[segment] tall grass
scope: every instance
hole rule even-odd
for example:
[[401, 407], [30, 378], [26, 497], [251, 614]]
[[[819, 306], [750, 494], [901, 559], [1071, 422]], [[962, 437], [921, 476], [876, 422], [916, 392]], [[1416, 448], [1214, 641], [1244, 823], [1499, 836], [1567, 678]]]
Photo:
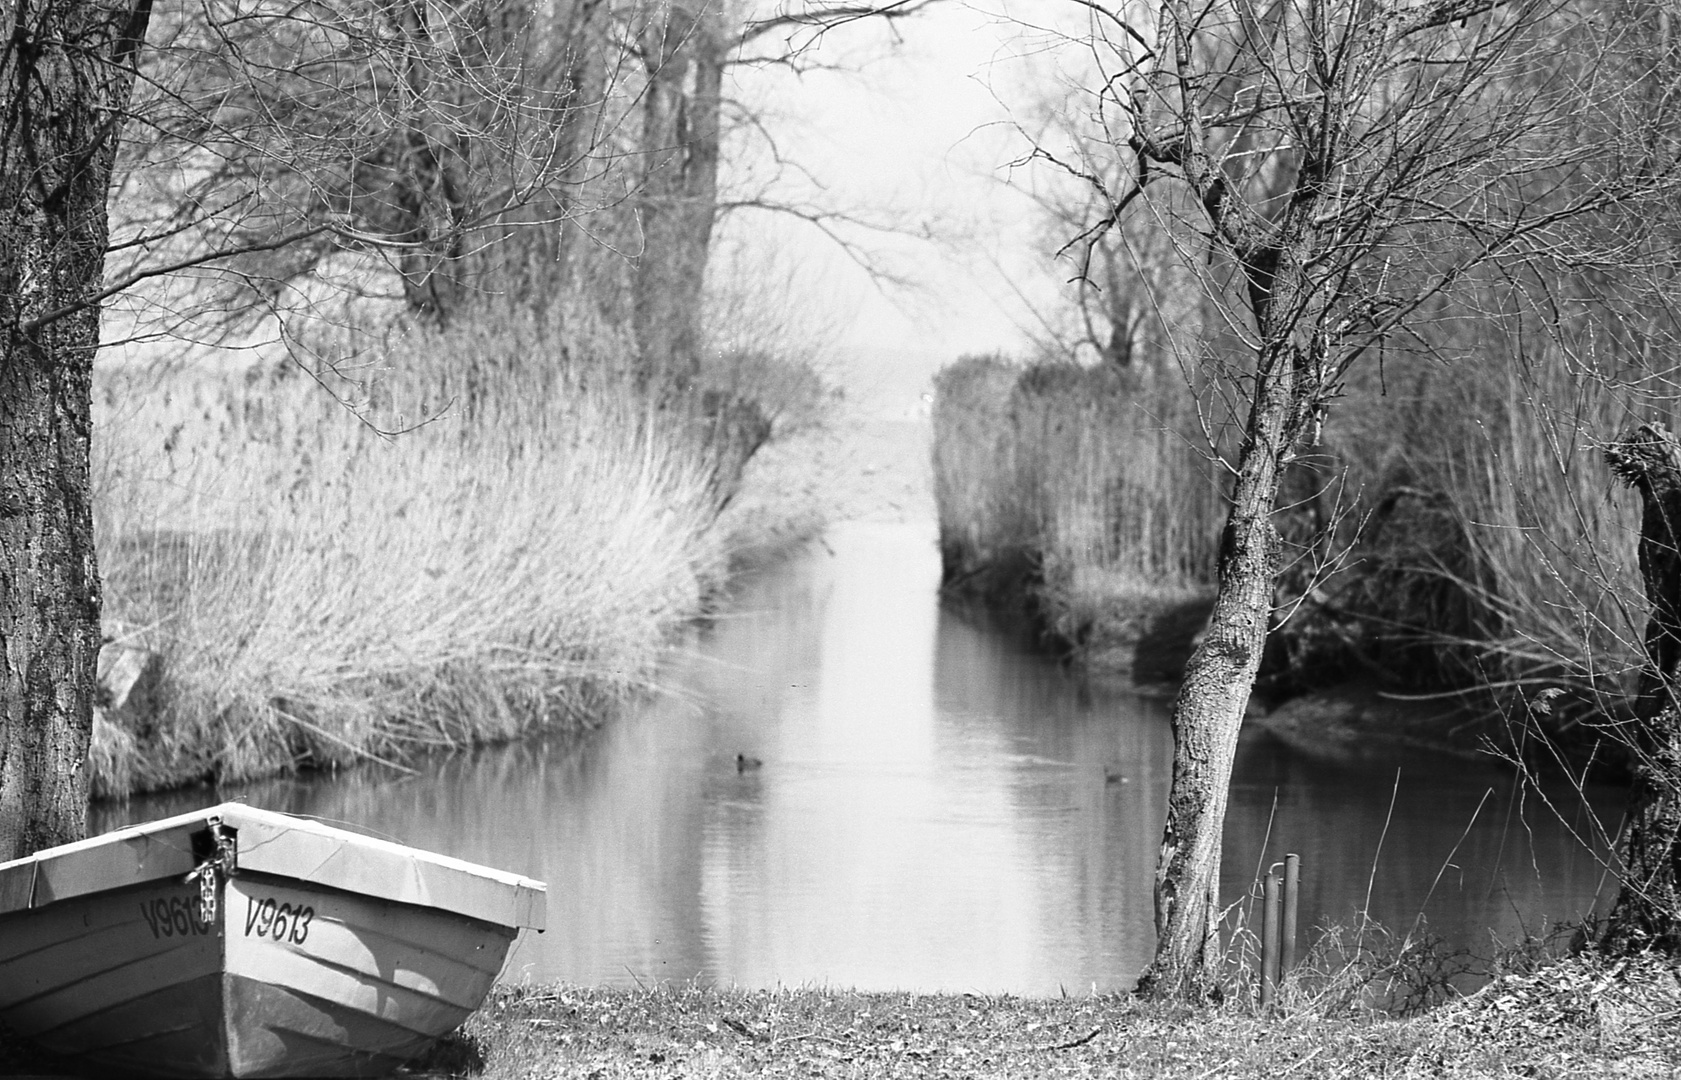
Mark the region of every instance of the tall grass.
[[1190, 426], [1183, 387], [1152, 393], [1138, 377], [1109, 366], [1085, 367], [1055, 361], [1020, 367], [996, 356], [965, 359], [938, 374], [933, 418], [935, 489], [948, 585], [998, 568], [1028, 579], [1048, 630], [1073, 641], [1113, 609], [1179, 602], [1205, 592], [1212, 581], [1225, 505], [1218, 471], [1184, 433]]
[[[1352, 381], [1325, 430], [1325, 441], [1289, 475], [1277, 520], [1286, 540], [1287, 567], [1276, 600], [1289, 613], [1279, 654], [1309, 678], [1376, 677], [1398, 693], [1469, 693], [1510, 713], [1512, 703], [1547, 702], [1559, 723], [1623, 710], [1640, 663], [1644, 608], [1637, 565], [1638, 507], [1634, 498], [1614, 499], [1599, 449], [1641, 410], [1627, 388], [1574, 365], [1545, 342], [1504, 340], [1494, 325], [1454, 365], [1425, 354], [1398, 357]], [[1226, 509], [1215, 470], [1195, 447], [1204, 440], [1182, 380], [1151, 388], [1126, 372], [1056, 363], [1023, 366], [996, 356], [965, 359], [939, 375], [934, 415], [936, 492], [948, 578], [960, 579], [1004, 566], [1054, 601], [1043, 615], [1071, 640], [1113, 610], [1208, 588]]]
[[1600, 448], [1626, 426], [1635, 408], [1628, 395], [1537, 346], [1526, 364], [1493, 342], [1455, 366], [1419, 358], [1390, 363], [1383, 388], [1355, 384], [1336, 418], [1331, 447], [1346, 490], [1356, 492], [1339, 541], [1351, 553], [1346, 570], [1319, 594], [1346, 624], [1368, 666], [1404, 693], [1463, 692], [1497, 704], [1549, 699], [1563, 689], [1569, 697], [1558, 706], [1576, 717], [1619, 710], [1640, 662], [1644, 608], [1635, 553], [1639, 513], [1636, 499], [1614, 497]]
[[1481, 574], [1463, 587], [1497, 617], [1481, 644], [1489, 679], [1532, 698], [1547, 686], [1569, 685], [1577, 702], [1615, 712], [1632, 690], [1643, 656], [1644, 603], [1636, 553], [1640, 517], [1638, 499], [1615, 496], [1600, 450], [1628, 424], [1629, 401], [1611, 389], [1571, 378], [1562, 365], [1550, 365], [1535, 372], [1504, 371], [1506, 399], [1497, 424], [1483, 426], [1479, 438], [1466, 438], [1464, 460], [1442, 467], [1443, 480]]
[[[107, 376], [96, 509], [108, 623], [124, 641], [162, 654], [166, 672], [160, 715], [101, 727], [95, 790], [108, 795], [211, 778], [231, 782], [301, 766], [333, 768], [366, 758], [403, 761], [428, 748], [507, 738], [541, 727], [586, 723], [643, 682], [674, 626], [694, 614], [726, 555], [715, 524], [717, 479], [689, 416], [653, 405], [609, 362], [584, 363], [543, 336], [503, 331], [410, 336], [327, 378], [332, 389], [367, 406], [360, 417], [293, 370], [169, 378], [126, 416], [122, 376]], [[374, 430], [431, 417], [430, 421], [393, 438]]]
[[1019, 366], [1000, 356], [966, 357], [937, 373], [932, 413], [933, 441], [933, 480], [940, 539], [945, 555], [948, 576], [959, 575], [1033, 547], [1038, 539], [1036, 492], [1024, 489], [1017, 454], [1025, 450], [1023, 437], [1014, 427], [1010, 400], [1020, 372]]

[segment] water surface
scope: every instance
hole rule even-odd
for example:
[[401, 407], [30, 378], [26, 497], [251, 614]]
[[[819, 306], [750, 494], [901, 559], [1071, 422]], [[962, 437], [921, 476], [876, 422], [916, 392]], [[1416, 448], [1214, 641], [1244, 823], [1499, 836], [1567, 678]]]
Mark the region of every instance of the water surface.
[[[939, 564], [931, 525], [858, 523], [839, 527], [800, 558], [747, 579], [727, 612], [690, 636], [663, 671], [664, 693], [585, 739], [536, 742], [447, 757], [415, 777], [366, 768], [343, 776], [252, 785], [223, 795], [321, 818], [548, 881], [548, 932], [521, 938], [505, 977], [601, 984], [693, 979], [746, 986], [806, 985], [1048, 994], [1129, 987], [1153, 947], [1152, 883], [1172, 753], [1165, 701], [1089, 687], [1004, 633], [966, 623], [937, 604]], [[1293, 850], [1303, 855], [1303, 920], [1349, 922], [1360, 908], [1402, 932], [1418, 926], [1479, 949], [1582, 913], [1609, 889], [1598, 861], [1504, 771], [1472, 762], [1417, 756], [1363, 763], [1314, 761], [1259, 733], [1243, 737], [1226, 831], [1223, 897], [1240, 901], [1261, 867]], [[101, 829], [217, 801], [202, 791], [101, 809]]]

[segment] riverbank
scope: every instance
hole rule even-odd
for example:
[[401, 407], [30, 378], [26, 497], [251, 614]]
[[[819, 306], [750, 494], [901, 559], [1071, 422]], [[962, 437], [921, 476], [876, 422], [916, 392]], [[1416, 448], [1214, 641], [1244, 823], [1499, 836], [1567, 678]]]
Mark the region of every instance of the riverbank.
[[[828, 988], [745, 990], [682, 986], [607, 991], [562, 985], [502, 988], [461, 1030], [407, 1075], [466, 1080], [527, 1080], [534, 1077], [799, 1077], [817, 1080], [863, 1077], [971, 1078], [1128, 1077], [1180, 1080], [1492, 1077], [1579, 1077], [1674, 1078], [1681, 1068], [1681, 969], [1649, 959], [1608, 966], [1593, 959], [1575, 959], [1498, 980], [1477, 993], [1417, 1017], [1397, 1019], [1355, 1013], [1328, 1016], [1306, 1007], [1265, 1018], [1249, 1008], [1186, 1009], [1141, 1003], [1124, 994], [1049, 999], [943, 994], [867, 994]], [[53, 1075], [51, 1064], [0, 1038], [0, 1076]]]
[[[1026, 629], [1039, 646], [1093, 682], [1160, 698], [1172, 698], [1213, 603], [1211, 595], [1193, 590], [1145, 590], [1109, 587], [1094, 573], [1083, 584], [1050, 589], [1036, 582], [990, 583], [1001, 591], [983, 597], [961, 587], [951, 590], [952, 600], [979, 617]], [[1525, 726], [1476, 696], [1446, 693], [1409, 695], [1387, 688], [1374, 678], [1341, 680], [1278, 693], [1275, 684], [1291, 680], [1287, 670], [1259, 683], [1250, 697], [1246, 725], [1267, 732], [1309, 759], [1344, 763], [1382, 759], [1401, 747], [1487, 761], [1492, 752], [1550, 767], [1557, 762], [1539, 746], [1524, 747]], [[1573, 740], [1554, 736], [1549, 745], [1567, 760], [1589, 757], [1594, 750], [1585, 730], [1577, 730]], [[1602, 751], [1598, 767], [1615, 769], [1618, 764]]]
[[738, 395], [725, 357], [712, 385], [654, 398], [617, 342], [587, 340], [513, 322], [490, 333], [417, 332], [374, 349], [352, 370], [305, 377], [289, 362], [219, 370], [102, 370], [97, 391], [96, 533], [105, 594], [101, 700], [90, 752], [94, 796], [108, 798], [191, 785], [235, 783], [289, 772], [341, 769], [369, 759], [401, 765], [430, 752], [594, 726], [645, 690], [664, 650], [680, 629], [714, 604], [745, 553], [820, 526], [821, 508], [771, 496], [753, 508], [744, 468], [767, 441], [796, 462], [822, 428], [830, 393], [810, 369], [758, 360], [751, 399]]
[[618, 991], [549, 987], [504, 991], [465, 1027], [453, 1060], [440, 1056], [441, 1075], [502, 1080], [542, 1076], [862, 1077], [1143, 1077], [1192, 1080], [1220, 1078], [1469, 1077], [1673, 1077], [1681, 1067], [1681, 988], [1674, 968], [1648, 962], [1615, 969], [1572, 960], [1531, 975], [1512, 976], [1469, 998], [1410, 1020], [1294, 1014], [1265, 1019], [1246, 1009], [1191, 1010], [1142, 1004], [1125, 995], [1044, 999], [958, 995], [862, 994], [830, 989], [747, 991], [687, 987]]

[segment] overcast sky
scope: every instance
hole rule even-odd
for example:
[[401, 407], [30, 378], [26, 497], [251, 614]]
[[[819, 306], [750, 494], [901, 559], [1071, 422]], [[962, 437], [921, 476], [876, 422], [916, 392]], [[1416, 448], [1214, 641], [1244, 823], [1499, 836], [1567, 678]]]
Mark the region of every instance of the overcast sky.
[[[756, 213], [737, 215], [725, 235], [775, 253], [776, 275], [796, 278], [801, 308], [832, 332], [838, 362], [853, 380], [890, 382], [898, 398], [919, 388], [935, 368], [969, 352], [1022, 351], [1035, 318], [1025, 296], [1042, 305], [1055, 290], [1055, 274], [1041, 252], [1045, 228], [1024, 190], [1028, 177], [1008, 165], [1026, 146], [1012, 127], [1012, 117], [1029, 120], [1036, 86], [1047, 65], [1021, 24], [968, 3], [947, 2], [894, 25], [898, 39], [876, 28], [850, 27], [830, 33], [817, 57], [853, 70], [811, 73], [801, 77], [737, 68], [734, 93], [767, 112], [766, 122], [783, 154], [805, 167], [826, 190], [812, 197], [836, 209], [854, 209], [939, 238], [931, 241], [849, 231], [916, 283], [912, 289], [878, 287], [843, 251], [810, 227]], [[784, 190], [798, 191], [806, 185], [786, 169]], [[759, 160], [742, 177], [750, 183], [766, 174]]]

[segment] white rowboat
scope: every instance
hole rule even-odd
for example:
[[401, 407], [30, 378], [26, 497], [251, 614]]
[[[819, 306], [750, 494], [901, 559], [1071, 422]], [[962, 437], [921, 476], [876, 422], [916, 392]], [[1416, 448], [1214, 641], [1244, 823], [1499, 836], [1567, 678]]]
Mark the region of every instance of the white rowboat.
[[0, 865], [0, 1020], [50, 1053], [104, 1069], [174, 1077], [365, 1076], [386, 1074], [459, 1025], [488, 994], [519, 928], [543, 929], [546, 886], [542, 882], [242, 804], [224, 805], [117, 831]]

